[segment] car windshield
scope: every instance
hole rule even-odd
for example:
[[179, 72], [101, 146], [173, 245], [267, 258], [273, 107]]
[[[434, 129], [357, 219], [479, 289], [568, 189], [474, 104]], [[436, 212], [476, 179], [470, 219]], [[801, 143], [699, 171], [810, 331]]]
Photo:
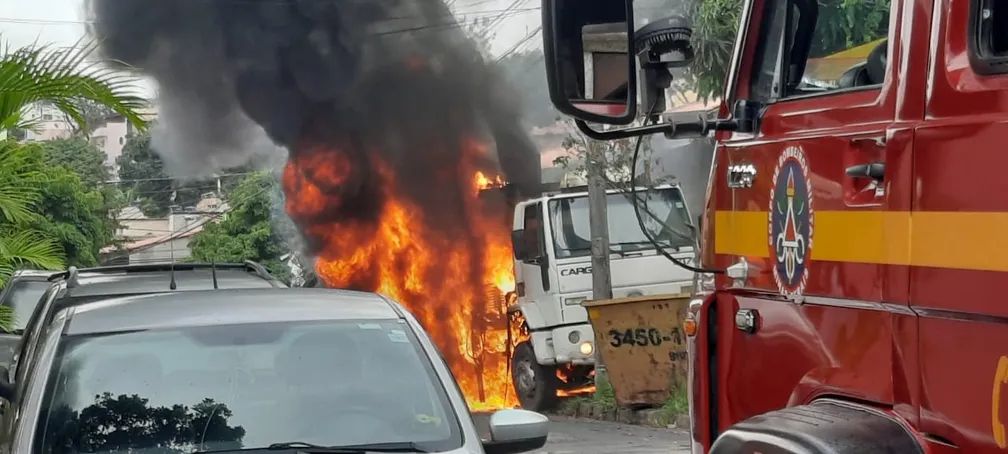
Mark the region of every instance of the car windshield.
[[43, 453], [83, 452], [102, 453], [120, 452], [155, 453], [254, 448], [264, 448], [275, 443], [300, 442], [329, 446], [381, 443], [413, 442], [425, 451], [439, 451], [461, 447], [460, 428], [442, 385], [408, 326], [398, 321], [343, 321], [332, 322], [235, 325], [64, 337], [46, 390], [45, 409], [38, 428]]
[[[691, 246], [694, 242], [688, 222], [688, 214], [679, 190], [675, 188], [664, 188], [656, 190], [639, 192], [641, 216], [648, 231], [663, 247], [674, 249]], [[553, 200], [549, 202], [550, 217], [557, 257], [562, 258], [586, 256], [590, 255], [590, 238], [589, 207], [587, 195]], [[610, 247], [616, 253], [655, 249], [640, 228], [629, 194], [616, 193], [607, 195], [607, 212]]]
[[10, 292], [6, 295], [2, 304], [12, 308], [14, 313], [14, 326], [15, 332], [23, 331], [42, 296], [51, 284], [47, 281], [23, 280], [17, 280], [11, 284]]

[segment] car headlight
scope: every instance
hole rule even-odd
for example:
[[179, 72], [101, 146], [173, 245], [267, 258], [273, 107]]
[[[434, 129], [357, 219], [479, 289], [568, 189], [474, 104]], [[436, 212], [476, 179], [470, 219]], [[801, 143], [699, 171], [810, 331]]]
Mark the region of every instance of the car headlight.
[[580, 353], [585, 356], [590, 356], [593, 352], [593, 346], [591, 342], [587, 342], [582, 343], [579, 348]]
[[580, 332], [576, 331], [571, 331], [568, 336], [568, 339], [571, 344], [577, 344], [580, 340]]

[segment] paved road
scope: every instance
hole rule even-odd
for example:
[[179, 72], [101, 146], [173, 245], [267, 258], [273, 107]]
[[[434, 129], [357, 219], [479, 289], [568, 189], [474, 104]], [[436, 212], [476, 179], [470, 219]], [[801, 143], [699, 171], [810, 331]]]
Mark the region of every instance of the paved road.
[[[668, 430], [606, 422], [558, 417], [551, 417], [550, 434], [546, 446], [542, 449], [534, 452], [538, 454], [606, 454], [614, 453], [629, 454], [685, 454], [690, 452], [688, 433], [684, 430]], [[484, 418], [477, 416], [477, 427], [483, 432]]]

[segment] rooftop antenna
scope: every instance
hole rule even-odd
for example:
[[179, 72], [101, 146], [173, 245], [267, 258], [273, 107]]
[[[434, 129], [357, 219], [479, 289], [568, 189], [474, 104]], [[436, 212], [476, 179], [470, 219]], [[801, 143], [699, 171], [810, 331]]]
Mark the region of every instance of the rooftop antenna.
[[211, 259], [211, 268], [212, 274], [213, 286], [214, 290], [219, 289], [216, 271], [215, 263], [215, 259]]
[[168, 239], [170, 252], [170, 284], [169, 286], [170, 290], [177, 290], [177, 285], [174, 272], [175, 259], [174, 258], [174, 236], [175, 232], [174, 225], [174, 216], [173, 209], [177, 194], [177, 192], [173, 191], [170, 196], [169, 213], [169, 235]]

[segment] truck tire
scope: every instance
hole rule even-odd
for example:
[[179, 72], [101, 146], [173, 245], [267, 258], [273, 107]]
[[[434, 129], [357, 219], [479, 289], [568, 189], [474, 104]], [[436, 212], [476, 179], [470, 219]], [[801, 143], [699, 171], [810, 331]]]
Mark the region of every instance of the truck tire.
[[522, 408], [533, 411], [543, 411], [551, 409], [558, 401], [556, 394], [558, 383], [554, 367], [540, 365], [537, 361], [531, 345], [527, 340], [516, 345], [512, 359], [512, 382]]

